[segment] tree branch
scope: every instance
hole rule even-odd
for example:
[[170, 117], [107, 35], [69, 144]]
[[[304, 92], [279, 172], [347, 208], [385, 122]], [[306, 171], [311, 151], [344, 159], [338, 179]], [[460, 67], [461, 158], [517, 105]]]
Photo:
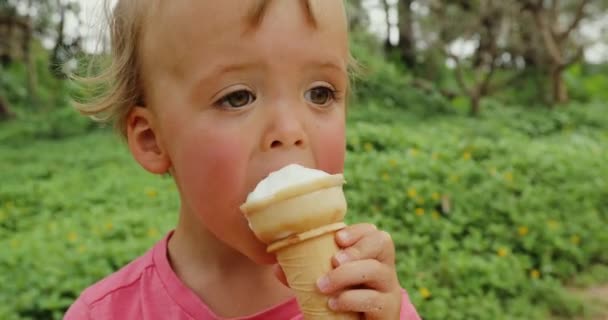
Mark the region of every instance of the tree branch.
[[488, 90], [491, 79], [495, 72], [496, 66], [495, 59], [495, 57], [489, 67], [490, 69], [486, 74], [478, 88], [479, 88], [478, 92], [479, 92], [481, 96], [486, 96], [489, 92]]
[[553, 38], [557, 38], [557, 37], [559, 33], [556, 29], [559, 24], [559, 0], [553, 0], [551, 5], [550, 12], [550, 19], [549, 24], [550, 28]]
[[459, 95], [456, 92], [443, 88], [436, 87], [436, 85], [429, 81], [425, 79], [419, 78], [415, 78], [409, 83], [413, 86], [428, 93], [439, 92], [443, 96], [448, 99], [452, 99]]
[[553, 0], [551, 4], [551, 20], [551, 24], [555, 24], [557, 22], [559, 13], [559, 0]]
[[554, 64], [563, 64], [563, 59], [556, 40], [553, 35], [551, 28], [547, 23], [545, 15], [542, 8], [541, 9], [533, 11], [532, 12], [535, 22], [538, 28], [541, 33], [544, 44], [548, 52], [551, 59], [553, 60]]
[[570, 66], [575, 63], [579, 61], [583, 58], [584, 54], [584, 48], [582, 47], [577, 47], [576, 54], [573, 56], [562, 65], [561, 67], [564, 69], [568, 68]]
[[500, 83], [497, 83], [491, 86], [490, 86], [486, 89], [486, 93], [489, 94], [502, 89], [505, 87], [511, 86], [512, 85], [525, 76], [527, 74], [523, 71], [520, 71], [510, 77], [506, 80]]
[[581, 0], [579, 5], [577, 8], [576, 14], [574, 19], [568, 27], [567, 29], [560, 33], [558, 33], [557, 38], [558, 38], [560, 42], [567, 38], [573, 30], [577, 28], [580, 22], [584, 17], [584, 10], [586, 6], [589, 2], [591, 0]]
[[458, 85], [465, 94], [470, 95], [471, 93], [470, 89], [468, 88], [467, 87], [463, 72], [462, 70], [460, 58], [446, 49], [444, 51], [446, 56], [454, 60], [455, 66], [455, 71], [457, 83]]

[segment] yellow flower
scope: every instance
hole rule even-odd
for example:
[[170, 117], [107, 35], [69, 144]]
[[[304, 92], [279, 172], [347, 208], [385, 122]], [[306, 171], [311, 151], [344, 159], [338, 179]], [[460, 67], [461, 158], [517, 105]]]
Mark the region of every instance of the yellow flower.
[[504, 179], [508, 182], [513, 182], [513, 174], [510, 172], [506, 172], [504, 175]]
[[452, 182], [458, 182], [460, 178], [458, 175], [450, 175], [449, 180]]
[[574, 245], [578, 245], [580, 242], [580, 237], [577, 235], [573, 235], [572, 237], [571, 235], [570, 242], [573, 243]]
[[471, 153], [469, 151], [465, 151], [463, 154], [462, 158], [465, 160], [470, 160], [471, 158]]
[[438, 220], [440, 216], [439, 212], [437, 211], [433, 211], [431, 214], [433, 219], [436, 220]]
[[439, 154], [435, 153], [432, 153], [431, 156], [432, 160], [438, 160], [440, 158]]
[[108, 222], [105, 224], [105, 228], [107, 231], [111, 231], [113, 229], [113, 225], [112, 222]]
[[520, 226], [518, 229], [518, 232], [520, 236], [524, 236], [528, 234], [529, 230], [528, 227], [524, 226]]
[[419, 289], [420, 296], [421, 295], [424, 299], [428, 299], [431, 295], [431, 292], [425, 287], [423, 287]]
[[547, 226], [548, 224], [549, 229], [554, 230], [558, 228], [559, 228], [559, 222], [555, 220], [551, 219], [547, 221]]
[[420, 205], [424, 204], [425, 203], [425, 199], [422, 197], [417, 197], [416, 199], [416, 203]]
[[417, 194], [417, 192], [415, 188], [408, 188], [407, 193], [408, 197], [412, 198], [412, 199], [416, 198]]
[[78, 240], [78, 234], [76, 232], [72, 231], [67, 235], [67, 239], [71, 242], [74, 242]]
[[84, 245], [80, 245], [78, 248], [78, 252], [81, 253], [85, 253], [87, 249], [88, 248]]
[[436, 192], [433, 192], [431, 196], [432, 199], [436, 201], [440, 199], [440, 194]]
[[415, 211], [416, 215], [420, 216], [424, 215], [425, 211], [423, 208], [416, 208]]
[[388, 181], [390, 178], [388, 174], [387, 173], [383, 173], [382, 178], [384, 181]]
[[497, 255], [500, 257], [504, 257], [508, 255], [508, 250], [504, 247], [502, 247], [497, 250]]
[[11, 247], [14, 249], [18, 247], [19, 247], [20, 243], [19, 240], [15, 239], [12, 239], [10, 243]]
[[148, 197], [153, 198], [157, 197], [158, 193], [155, 189], [151, 188], [147, 188], [145, 192]]
[[369, 143], [365, 143], [364, 146], [364, 150], [368, 152], [372, 151], [374, 149], [372, 144], [368, 142]]
[[154, 238], [158, 236], [159, 233], [157, 229], [153, 227], [152, 227], [148, 229], [147, 233], [148, 237]]
[[389, 161], [389, 165], [393, 167], [396, 167], [398, 163], [397, 160], [393, 159], [390, 159]]
[[409, 154], [414, 157], [418, 155], [419, 151], [415, 148], [410, 148], [409, 150]]
[[536, 269], [534, 269], [530, 271], [530, 277], [534, 279], [538, 279], [540, 276], [540, 272]]

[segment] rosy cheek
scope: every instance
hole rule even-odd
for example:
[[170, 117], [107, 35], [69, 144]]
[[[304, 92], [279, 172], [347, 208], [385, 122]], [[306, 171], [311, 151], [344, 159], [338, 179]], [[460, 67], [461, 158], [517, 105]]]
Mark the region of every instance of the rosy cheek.
[[239, 191], [244, 178], [243, 169], [248, 158], [246, 153], [247, 149], [239, 139], [230, 138], [234, 135], [220, 132], [207, 132], [203, 135], [192, 135], [187, 144], [182, 144], [182, 150], [179, 154], [176, 165], [181, 172], [180, 177], [184, 192], [188, 194], [188, 198], [197, 203], [196, 207], [203, 205], [209, 210], [215, 211], [224, 209], [228, 206], [233, 206], [235, 201], [239, 200]]
[[323, 130], [320, 135], [316, 138], [316, 159], [318, 168], [333, 174], [344, 172], [345, 148], [345, 127], [343, 123], [339, 125], [330, 126]]

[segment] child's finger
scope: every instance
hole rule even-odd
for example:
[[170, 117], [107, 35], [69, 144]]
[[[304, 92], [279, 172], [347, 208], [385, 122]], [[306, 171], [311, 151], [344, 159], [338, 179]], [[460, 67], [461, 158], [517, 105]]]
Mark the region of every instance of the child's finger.
[[375, 230], [368, 233], [361, 237], [357, 242], [343, 250], [339, 251], [332, 259], [332, 263], [336, 267], [351, 261], [370, 259], [376, 259], [383, 263], [391, 265], [395, 264], [395, 251], [393, 242], [391, 237], [387, 232]]
[[366, 260], [360, 260], [345, 264], [329, 272], [324, 276], [318, 279], [317, 286], [320, 291], [325, 294], [331, 294], [343, 290], [355, 287], [363, 287], [385, 292], [392, 290], [395, 283], [398, 283], [394, 270], [390, 267], [377, 261], [379, 260], [368, 259]]
[[352, 245], [361, 239], [365, 235], [378, 229], [375, 225], [367, 223], [363, 223], [359, 224], [348, 226], [341, 230], [336, 233], [336, 240], [337, 244], [341, 247], [348, 247]]
[[271, 268], [273, 268], [273, 272], [276, 278], [284, 285], [288, 287], [289, 287], [289, 285], [287, 281], [286, 276], [280, 265], [276, 264]]
[[374, 290], [366, 289], [358, 289], [345, 291], [336, 296], [329, 299], [328, 304], [331, 310], [346, 312], [356, 312], [365, 313], [365, 319], [381, 319], [386, 320], [387, 309], [392, 309], [395, 307], [387, 304], [391, 303], [386, 299], [382, 293]]

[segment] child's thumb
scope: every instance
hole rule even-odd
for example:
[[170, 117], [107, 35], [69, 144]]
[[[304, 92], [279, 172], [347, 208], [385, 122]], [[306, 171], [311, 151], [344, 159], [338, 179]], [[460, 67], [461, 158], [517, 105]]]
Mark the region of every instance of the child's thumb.
[[284, 285], [288, 287], [289, 287], [285, 274], [283, 270], [280, 265], [276, 264], [271, 268], [273, 268], [273, 272], [276, 278]]

